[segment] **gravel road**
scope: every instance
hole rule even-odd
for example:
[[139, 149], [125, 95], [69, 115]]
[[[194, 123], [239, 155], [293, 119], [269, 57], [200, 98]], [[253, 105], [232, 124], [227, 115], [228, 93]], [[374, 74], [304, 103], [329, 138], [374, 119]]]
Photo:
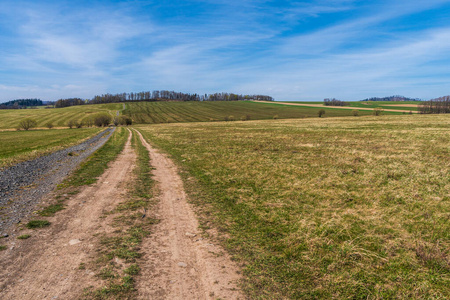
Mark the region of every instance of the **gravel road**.
[[19, 223], [21, 219], [33, 211], [44, 195], [52, 191], [70, 173], [85, 159], [104, 144], [109, 139], [115, 128], [110, 128], [97, 135], [79, 144], [36, 159], [20, 163], [4, 170], [0, 171], [0, 235], [10, 234], [11, 225]]

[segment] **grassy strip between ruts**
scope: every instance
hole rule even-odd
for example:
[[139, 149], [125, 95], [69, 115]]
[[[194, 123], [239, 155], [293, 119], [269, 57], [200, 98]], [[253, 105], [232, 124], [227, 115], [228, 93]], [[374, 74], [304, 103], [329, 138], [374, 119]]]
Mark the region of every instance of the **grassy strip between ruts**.
[[203, 225], [215, 227], [227, 235], [226, 247], [242, 264], [245, 277], [244, 290], [251, 299], [408, 299], [446, 299], [450, 297], [450, 222], [450, 177], [449, 170], [450, 116], [408, 116], [320, 119], [153, 125], [138, 127], [147, 139], [170, 154], [185, 170], [186, 188], [191, 198], [202, 211]]
[[[113, 217], [113, 221], [111, 225], [116, 229], [112, 234], [98, 235], [100, 247], [97, 261], [88, 263], [90, 269], [97, 270], [98, 277], [105, 281], [105, 285], [101, 288], [94, 290], [89, 288], [85, 292], [84, 297], [90, 299], [134, 299], [135, 295], [135, 276], [139, 274], [139, 259], [141, 256], [140, 245], [144, 238], [150, 234], [151, 226], [158, 221], [149, 217], [146, 213], [150, 206], [154, 205], [154, 182], [152, 179], [149, 154], [147, 150], [142, 144], [137, 134], [133, 134], [132, 145], [137, 154], [137, 160], [134, 175], [133, 185], [128, 192], [128, 199], [120, 204], [110, 213]], [[85, 264], [79, 267], [84, 268]]]

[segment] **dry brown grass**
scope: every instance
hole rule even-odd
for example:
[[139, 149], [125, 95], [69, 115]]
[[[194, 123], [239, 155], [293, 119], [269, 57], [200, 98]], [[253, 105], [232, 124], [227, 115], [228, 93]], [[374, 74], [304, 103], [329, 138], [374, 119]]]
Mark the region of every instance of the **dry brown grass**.
[[202, 211], [204, 226], [214, 226], [229, 236], [226, 242], [227, 247], [243, 265], [246, 278], [244, 287], [251, 298], [345, 298], [360, 299], [399, 298], [450, 298], [450, 274], [448, 260], [450, 245], [450, 116], [411, 116], [410, 115], [329, 119], [283, 120], [155, 125], [138, 127], [148, 139], [171, 154], [186, 171], [187, 185], [193, 200]]

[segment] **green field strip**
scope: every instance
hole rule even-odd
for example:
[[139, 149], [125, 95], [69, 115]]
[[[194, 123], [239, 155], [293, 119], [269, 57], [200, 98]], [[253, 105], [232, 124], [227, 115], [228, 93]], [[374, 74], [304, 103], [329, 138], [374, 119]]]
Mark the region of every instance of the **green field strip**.
[[101, 131], [101, 129], [95, 128], [85, 128], [83, 129], [61, 129], [43, 130], [21, 131], [12, 131], [0, 132], [0, 139], [2, 142], [0, 146], [0, 167], [6, 167], [19, 162], [35, 158], [77, 144]]

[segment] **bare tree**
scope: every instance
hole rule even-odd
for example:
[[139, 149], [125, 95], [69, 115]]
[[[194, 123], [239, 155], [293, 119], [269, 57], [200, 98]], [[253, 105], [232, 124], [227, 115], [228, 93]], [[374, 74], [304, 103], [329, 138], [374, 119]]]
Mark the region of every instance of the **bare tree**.
[[28, 130], [37, 126], [37, 121], [33, 120], [35, 119], [28, 118], [19, 122], [19, 128], [17, 129], [21, 129]]

